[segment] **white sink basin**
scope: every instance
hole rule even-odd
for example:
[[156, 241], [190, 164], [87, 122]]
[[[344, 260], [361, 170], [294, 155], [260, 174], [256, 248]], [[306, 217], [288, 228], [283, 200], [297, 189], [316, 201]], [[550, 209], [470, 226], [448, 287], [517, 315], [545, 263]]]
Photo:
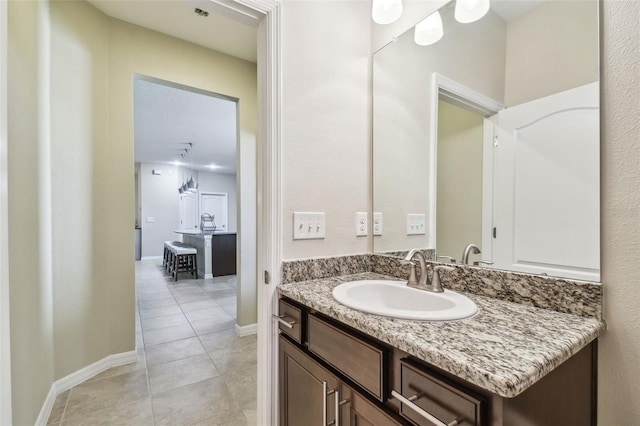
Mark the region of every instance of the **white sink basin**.
[[333, 289], [333, 297], [341, 304], [364, 312], [401, 319], [432, 321], [442, 321], [463, 319], [475, 315], [478, 310], [477, 305], [470, 299], [458, 293], [445, 289], [443, 293], [435, 293], [408, 287], [404, 281], [369, 280], [344, 282]]

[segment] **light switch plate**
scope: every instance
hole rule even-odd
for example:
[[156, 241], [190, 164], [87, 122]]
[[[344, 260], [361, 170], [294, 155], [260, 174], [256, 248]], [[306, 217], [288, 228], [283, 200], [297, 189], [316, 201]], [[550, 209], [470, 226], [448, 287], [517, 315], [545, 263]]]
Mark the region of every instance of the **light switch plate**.
[[368, 227], [367, 212], [355, 212], [355, 230], [356, 236], [368, 236]]
[[293, 240], [306, 239], [325, 239], [325, 212], [294, 212], [293, 229]]
[[373, 234], [374, 236], [378, 236], [382, 235], [383, 229], [383, 216], [381, 212], [374, 212], [373, 215]]
[[426, 234], [426, 214], [407, 214], [407, 235], [422, 235]]
[[147, 223], [155, 223], [155, 217], [147, 217], [146, 219]]

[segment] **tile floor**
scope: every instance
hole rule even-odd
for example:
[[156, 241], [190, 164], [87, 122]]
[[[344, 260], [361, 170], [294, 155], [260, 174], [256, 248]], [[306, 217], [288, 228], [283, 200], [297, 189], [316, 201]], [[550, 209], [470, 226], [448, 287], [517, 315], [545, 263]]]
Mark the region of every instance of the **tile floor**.
[[188, 274], [182, 274], [178, 282], [172, 281], [164, 271], [160, 261], [136, 261], [136, 288], [137, 292], [136, 331], [138, 359], [136, 363], [110, 369], [59, 395], [50, 416], [48, 424], [61, 426], [84, 425], [256, 425], [256, 335], [239, 338], [235, 334], [236, 300], [235, 276], [198, 280], [188, 279]]

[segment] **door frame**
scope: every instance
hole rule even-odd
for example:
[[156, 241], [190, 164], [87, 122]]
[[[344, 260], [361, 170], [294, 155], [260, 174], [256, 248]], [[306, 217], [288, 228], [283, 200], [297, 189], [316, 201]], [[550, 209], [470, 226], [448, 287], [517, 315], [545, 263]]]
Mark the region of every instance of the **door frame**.
[[[429, 247], [437, 250], [436, 243], [436, 235], [437, 225], [436, 221], [437, 203], [437, 156], [438, 128], [438, 102], [441, 97], [448, 102], [486, 117], [492, 116], [504, 108], [504, 105], [458, 82], [448, 78], [441, 74], [434, 72], [431, 77], [430, 108], [429, 161], [429, 173], [428, 198], [429, 202], [428, 236]], [[483, 135], [487, 133], [483, 129]], [[483, 205], [483, 213], [485, 212]]]
[[257, 333], [257, 423], [263, 425], [276, 425], [279, 417], [277, 383], [278, 374], [277, 327], [272, 319], [272, 315], [277, 309], [276, 285], [280, 282], [282, 254], [281, 156], [281, 81], [282, 77], [281, 58], [281, 19], [280, 2], [273, 0], [234, 0], [235, 3], [251, 9], [258, 15], [258, 56], [257, 67], [258, 89], [257, 190]]
[[7, 92], [8, 86], [7, 72], [8, 68], [7, 43], [8, 33], [8, 2], [0, 0], [0, 424], [12, 424], [11, 364], [10, 335], [10, 307], [8, 232], [8, 171], [7, 150], [8, 126], [7, 122], [8, 112], [7, 106], [8, 98]]

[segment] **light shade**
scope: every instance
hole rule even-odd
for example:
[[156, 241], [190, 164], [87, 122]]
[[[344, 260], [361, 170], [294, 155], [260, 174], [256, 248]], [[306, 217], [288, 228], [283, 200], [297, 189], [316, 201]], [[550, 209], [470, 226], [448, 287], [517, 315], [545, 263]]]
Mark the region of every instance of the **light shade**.
[[402, 15], [403, 9], [402, 0], [372, 0], [372, 17], [373, 21], [379, 24], [389, 24], [394, 22]]
[[454, 15], [456, 20], [461, 23], [469, 23], [474, 22], [482, 18], [488, 11], [490, 7], [490, 0], [457, 0], [456, 2]]
[[186, 182], [187, 188], [190, 192], [194, 192], [197, 188], [196, 182], [193, 179], [193, 177], [189, 177], [191, 178]]
[[437, 10], [415, 26], [414, 35], [414, 40], [417, 45], [425, 46], [433, 44], [440, 40], [443, 36], [443, 25], [440, 13]]

